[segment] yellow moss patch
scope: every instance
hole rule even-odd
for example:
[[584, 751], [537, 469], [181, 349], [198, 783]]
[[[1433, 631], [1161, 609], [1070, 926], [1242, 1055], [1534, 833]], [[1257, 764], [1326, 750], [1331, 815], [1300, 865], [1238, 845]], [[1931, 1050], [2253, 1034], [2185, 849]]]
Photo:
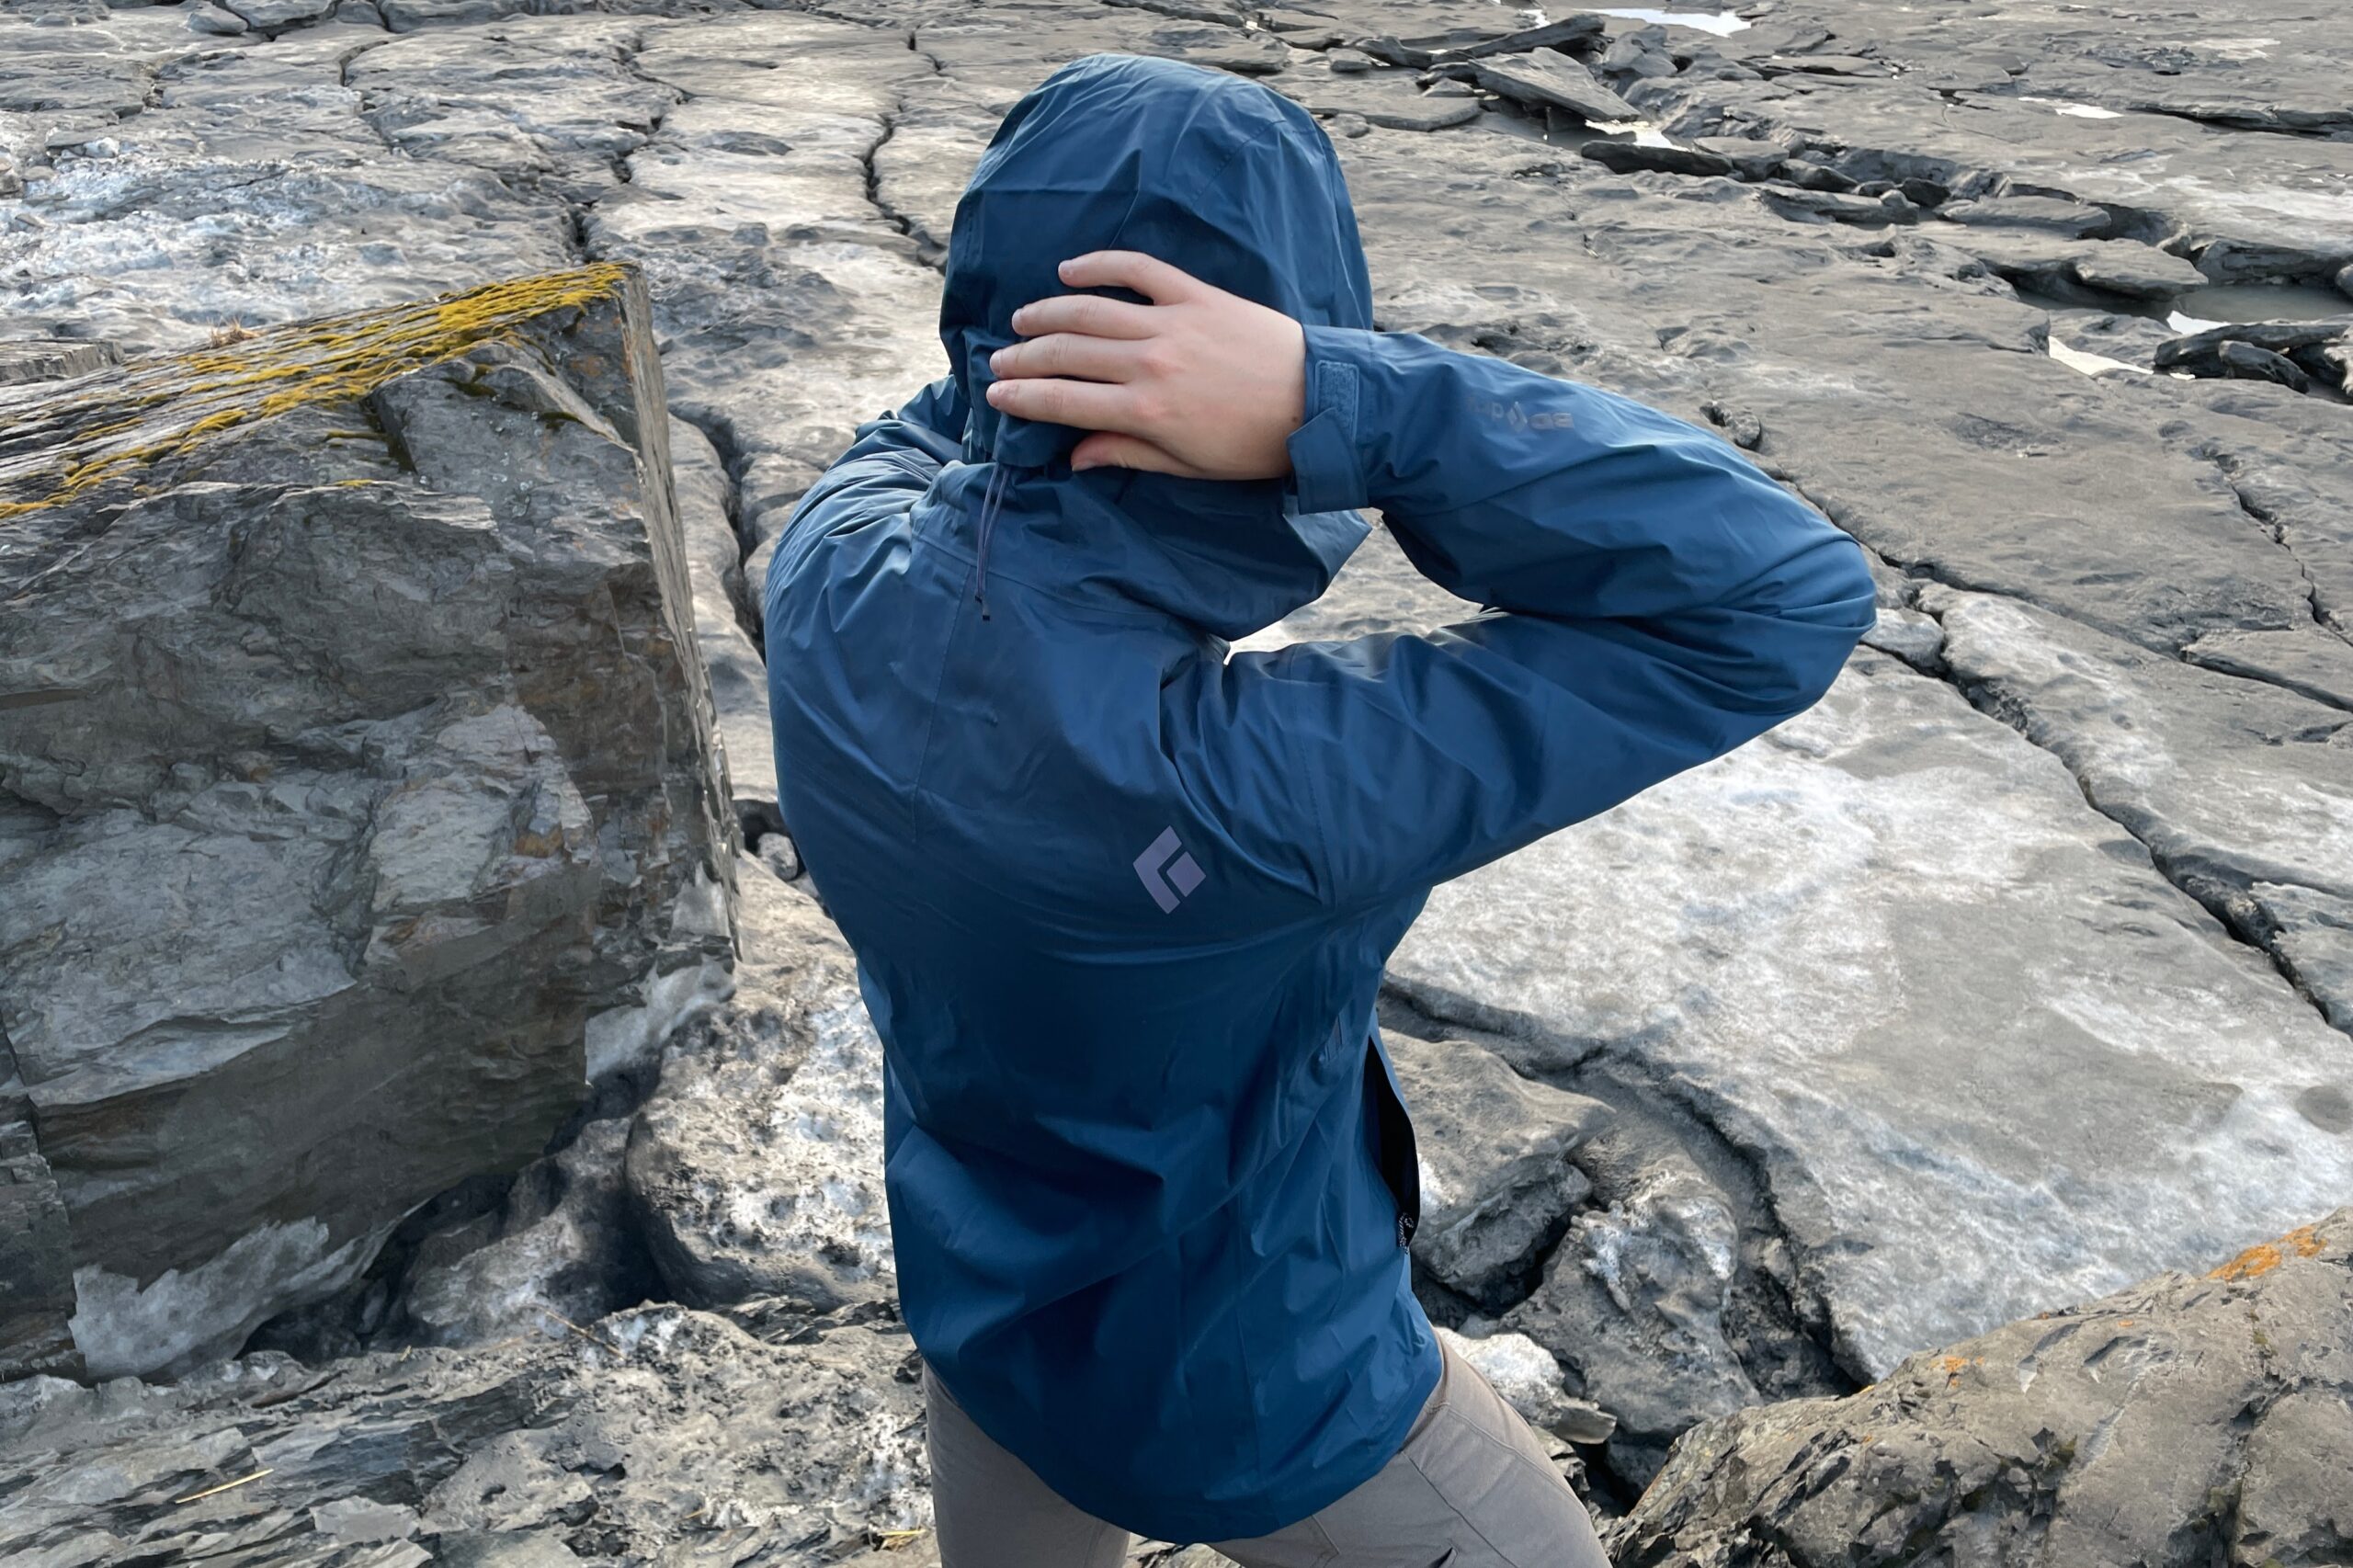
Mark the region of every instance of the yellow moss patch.
[[19, 412], [28, 426], [55, 428], [59, 436], [25, 459], [0, 458], [0, 522], [51, 506], [184, 454], [211, 437], [300, 408], [361, 398], [397, 378], [459, 356], [486, 341], [513, 340], [515, 327], [555, 312], [581, 308], [616, 295], [630, 275], [623, 265], [600, 265], [493, 284], [419, 303], [370, 310], [267, 330], [233, 345], [136, 360], [103, 390], [76, 389], [72, 406], [25, 405]]
[[2252, 1246], [2209, 1274], [2210, 1278], [2231, 1281], [2258, 1278], [2279, 1267], [2290, 1253], [2299, 1257], [2310, 1257], [2318, 1254], [2323, 1245], [2313, 1225], [2300, 1227], [2275, 1241]]

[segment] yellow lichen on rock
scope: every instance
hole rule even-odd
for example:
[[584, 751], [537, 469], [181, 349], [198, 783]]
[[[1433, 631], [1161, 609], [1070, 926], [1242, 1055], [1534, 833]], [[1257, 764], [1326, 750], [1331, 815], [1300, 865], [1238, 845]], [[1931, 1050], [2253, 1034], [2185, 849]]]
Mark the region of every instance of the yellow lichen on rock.
[[0, 522], [67, 500], [181, 455], [222, 433], [305, 407], [359, 399], [397, 378], [464, 353], [485, 342], [509, 337], [520, 324], [610, 297], [624, 285], [631, 270], [619, 263], [599, 265], [496, 283], [414, 304], [376, 309], [252, 334], [235, 344], [144, 358], [83, 381], [39, 390], [0, 409]]
[[2319, 1254], [2323, 1245], [2313, 1224], [2297, 1228], [2273, 1242], [2255, 1245], [2210, 1273], [2209, 1278], [2230, 1281], [2256, 1278], [2280, 1267], [2291, 1251], [2295, 1256], [2309, 1258]]

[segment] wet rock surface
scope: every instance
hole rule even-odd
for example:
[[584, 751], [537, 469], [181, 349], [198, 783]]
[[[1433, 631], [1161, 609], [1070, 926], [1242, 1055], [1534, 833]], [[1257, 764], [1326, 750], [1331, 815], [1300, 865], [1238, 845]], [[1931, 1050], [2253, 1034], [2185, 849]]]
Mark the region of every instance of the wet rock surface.
[[[375, 1374], [404, 1349], [493, 1378], [568, 1358], [565, 1390], [644, 1385], [587, 1340], [704, 1301], [759, 1333], [838, 1341], [877, 1422], [914, 1419], [891, 1346], [871, 1055], [844, 963], [774, 813], [756, 599], [778, 528], [853, 426], [941, 372], [934, 312], [956, 196], [1003, 109], [1062, 60], [1114, 48], [1244, 73], [1325, 118], [1354, 190], [1382, 324], [1620, 390], [1717, 428], [1865, 542], [1881, 565], [1882, 623], [1821, 710], [1725, 760], [1440, 892], [1396, 959], [1383, 1011], [1438, 1198], [1415, 1246], [1424, 1298], [1537, 1407], [1601, 1411], [1551, 1426], [1600, 1503], [1622, 1506], [1665, 1464], [1640, 1562], [1769, 1561], [1765, 1524], [1706, 1455], [1757, 1469], [1770, 1422], [1824, 1444], [1816, 1396], [1882, 1397], [1915, 1355], [2274, 1236], [2353, 1192], [2353, 451], [2339, 324], [2353, 303], [2344, 43], [2328, 16], [2233, 0], [2193, 16], [2020, 0], [1963, 12], [1878, 0], [1785, 0], [1705, 26], [1421, 0], [1321, 0], [1310, 8], [852, 0], [762, 9], [421, 0], [222, 6], [234, 36], [195, 32], [186, 7], [0, 5], [0, 297], [9, 318], [0, 382], [586, 261], [642, 267], [666, 381], [684, 585], [750, 858], [737, 996], [655, 1051], [651, 1027], [608, 1038], [631, 1066], [535, 1165], [410, 1215], [378, 1271], [262, 1335], [341, 1376], [302, 1441], [402, 1427], [404, 1393]], [[368, 1493], [303, 1502], [317, 1562], [721, 1561], [934, 1560], [912, 1480], [831, 1460], [822, 1439], [791, 1506], [753, 1490], [741, 1515], [564, 1458], [519, 1471], [513, 1513]], [[2245, 1561], [2324, 1562], [2329, 1408], [2307, 1382], [2245, 1460]], [[17, 1374], [52, 1365], [72, 1300], [57, 1282], [58, 1176], [0, 1131], [1, 1276]], [[1440, 624], [1467, 614], [1377, 532], [1328, 597], [1245, 645]], [[2034, 1517], [2049, 1462], [2021, 1453], [1970, 1515], [1906, 1504], [1918, 1528]], [[2079, 1382], [2035, 1379], [2001, 1418], [2109, 1441]], [[1820, 1494], [1820, 1540], [1878, 1540], [1828, 1460], [1772, 1495]], [[2210, 1450], [2132, 1449], [2152, 1495], [2206, 1495]], [[49, 806], [0, 793], [0, 877], [53, 825]], [[690, 1395], [643, 1420], [731, 1475]], [[2211, 1390], [2156, 1378], [2131, 1396], [2200, 1427]], [[459, 1447], [536, 1444], [532, 1419], [494, 1404]], [[175, 1390], [126, 1454], [197, 1440]], [[450, 398], [423, 384], [388, 409], [423, 432], [445, 429]], [[65, 1562], [173, 1561], [196, 1548], [106, 1544]], [[228, 1448], [204, 1460], [201, 1486], [245, 1474]], [[512, 366], [482, 363], [464, 386], [517, 387]], [[1851, 1465], [1893, 1499], [1917, 1477]], [[1990, 1562], [2040, 1550], [1993, 1530]], [[0, 1071], [0, 1125], [27, 1115]]]

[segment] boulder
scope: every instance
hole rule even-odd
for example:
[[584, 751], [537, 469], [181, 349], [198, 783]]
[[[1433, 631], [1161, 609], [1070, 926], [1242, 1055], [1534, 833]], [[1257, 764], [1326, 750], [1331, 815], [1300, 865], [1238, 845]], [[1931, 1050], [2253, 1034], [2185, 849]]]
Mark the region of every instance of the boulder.
[[262, 1318], [351, 1280], [404, 1213], [461, 1177], [531, 1160], [599, 1074], [636, 1058], [728, 983], [733, 839], [670, 491], [662, 393], [642, 286], [624, 267], [598, 267], [263, 332], [229, 347], [136, 360], [117, 373], [9, 392], [0, 424], [0, 1119], [27, 1121], [70, 1229], [75, 1346], [95, 1375], [187, 1367], [233, 1347]]
[[680, 1033], [665, 1052], [658, 1087], [638, 1116], [628, 1146], [628, 1179], [655, 1264], [671, 1294], [692, 1304], [723, 1305], [756, 1296], [779, 1297], [824, 1308], [884, 1300], [893, 1287], [888, 1214], [882, 1186], [881, 1047], [864, 1009], [849, 949], [804, 882], [787, 886], [758, 861], [745, 860], [740, 874], [743, 959], [733, 999]]
[[1939, 1561], [1985, 1564], [2217, 1562], [2297, 1565], [2345, 1562], [2353, 1549], [2353, 1209], [2342, 1209], [2201, 1275], [2165, 1273], [2095, 1301], [2041, 1313], [1900, 1363], [1880, 1383], [1844, 1399], [1796, 1401], [1740, 1413], [1693, 1429], [1610, 1539], [1619, 1568], [1714, 1568], [1749, 1562], [1876, 1568]]

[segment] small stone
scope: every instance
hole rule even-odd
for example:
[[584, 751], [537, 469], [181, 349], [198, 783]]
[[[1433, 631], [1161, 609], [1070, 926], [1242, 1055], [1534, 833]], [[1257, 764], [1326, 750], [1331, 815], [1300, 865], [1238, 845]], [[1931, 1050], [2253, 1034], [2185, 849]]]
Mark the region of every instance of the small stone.
[[1939, 208], [1939, 218], [1966, 225], [2046, 229], [2072, 238], [2087, 238], [2103, 233], [2112, 225], [2109, 214], [2099, 208], [2058, 198], [2035, 196], [1983, 198], [1947, 204]]
[[1793, 159], [1783, 166], [1779, 178], [1806, 190], [1832, 194], [1852, 193], [1857, 187], [1857, 182], [1849, 176], [1829, 167], [1810, 162]]
[[1566, 1394], [1560, 1365], [1552, 1353], [1523, 1334], [1505, 1332], [1473, 1339], [1441, 1326], [1436, 1331], [1442, 1344], [1477, 1372], [1531, 1426], [1571, 1442], [1595, 1444], [1605, 1442], [1616, 1430], [1617, 1418], [1599, 1406]]
[[1702, 405], [1701, 413], [1725, 433], [1727, 438], [1742, 449], [1755, 451], [1760, 447], [1764, 432], [1760, 418], [1753, 412], [1745, 408], [1730, 408], [1713, 401]]
[[1359, 74], [1370, 71], [1375, 65], [1374, 59], [1358, 50], [1348, 48], [1336, 48], [1326, 51], [1324, 57], [1330, 71], [1341, 74]]
[[1470, 98], [1477, 97], [1476, 90], [1468, 83], [1449, 78], [1438, 78], [1429, 85], [1423, 96], [1431, 98]]
[[1362, 114], [1344, 112], [1333, 116], [1324, 122], [1327, 132], [1335, 138], [1354, 139], [1367, 135], [1371, 128], [1370, 123]]
[[759, 838], [756, 852], [760, 861], [780, 880], [787, 882], [796, 881], [802, 875], [803, 867], [793, 840], [786, 833], [767, 833]]
[[1910, 201], [1921, 208], [1932, 208], [1940, 206], [1949, 199], [1949, 190], [1940, 183], [1924, 178], [1914, 177], [1899, 181], [1896, 188]]
[[2233, 378], [2268, 381], [2300, 392], [2310, 392], [2310, 378], [2287, 357], [2243, 341], [2230, 341], [2221, 346], [2217, 356], [2225, 375]]
[[1882, 607], [1877, 610], [1875, 625], [1864, 634], [1863, 642], [1903, 660], [1907, 664], [1932, 675], [1942, 669], [1943, 629], [1933, 618], [1912, 608]]
[[2349, 263], [2336, 273], [2335, 283], [2338, 290], [2349, 298], [2353, 298], [2353, 263]]
[[247, 25], [242, 18], [220, 6], [208, 3], [197, 6], [188, 13], [188, 25], [191, 30], [200, 33], [222, 36], [237, 36], [248, 31]]
[[1848, 194], [1833, 191], [1805, 189], [1792, 190], [1768, 184], [1758, 188], [1767, 205], [1781, 216], [1800, 220], [1813, 219], [1864, 225], [1875, 225], [1896, 221], [1892, 210], [1881, 199], [1865, 197], [1859, 192]]
[[1789, 155], [1789, 149], [1779, 143], [1757, 139], [1735, 137], [1701, 137], [1694, 140], [1692, 146], [1730, 160], [1735, 173], [1745, 180], [1760, 180], [1770, 177], [1784, 166]]

